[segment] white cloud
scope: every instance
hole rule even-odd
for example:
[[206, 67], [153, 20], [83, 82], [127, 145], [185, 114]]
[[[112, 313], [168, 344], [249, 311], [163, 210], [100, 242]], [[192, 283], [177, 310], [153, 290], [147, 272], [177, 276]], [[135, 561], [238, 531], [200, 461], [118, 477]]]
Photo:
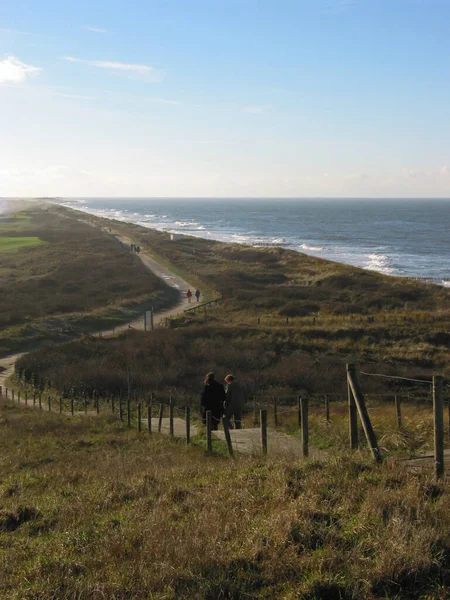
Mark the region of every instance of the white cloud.
[[161, 71], [149, 65], [124, 63], [113, 61], [97, 60], [81, 59], [70, 56], [64, 56], [63, 59], [69, 62], [84, 64], [98, 68], [106, 69], [115, 72], [124, 72], [132, 75], [136, 75], [150, 81], [160, 81], [161, 77]]
[[17, 35], [27, 35], [25, 36], [35, 35], [35, 34], [28, 32], [17, 30], [5, 28], [0, 28], [0, 33], [12, 34]]
[[88, 31], [94, 32], [97, 33], [107, 33], [107, 30], [101, 28], [88, 25], [84, 26], [82, 28]]
[[37, 74], [42, 69], [25, 63], [13, 56], [10, 56], [5, 59], [0, 61], [0, 84], [19, 84], [24, 82], [29, 75]]
[[244, 112], [246, 112], [254, 114], [265, 114], [270, 111], [273, 107], [273, 105], [251, 105], [253, 106], [248, 106], [244, 108]]

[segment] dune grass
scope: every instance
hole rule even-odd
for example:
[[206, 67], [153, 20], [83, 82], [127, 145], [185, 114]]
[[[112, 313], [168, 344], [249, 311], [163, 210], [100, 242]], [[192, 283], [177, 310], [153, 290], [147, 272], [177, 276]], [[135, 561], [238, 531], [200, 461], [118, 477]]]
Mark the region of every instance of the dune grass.
[[200, 446], [187, 447], [157, 435], [136, 434], [108, 416], [75, 418], [1, 406], [2, 452], [0, 462], [0, 597], [7, 599], [103, 599], [148, 598], [155, 600], [270, 599], [378, 600], [382, 598], [443, 599], [449, 596], [450, 538], [450, 497], [447, 480], [437, 485], [425, 474], [415, 474], [392, 462], [378, 467], [358, 457], [340, 453], [327, 463], [244, 457], [234, 461], [220, 456], [207, 456]]
[[0, 271], [0, 287], [5, 290], [0, 307], [0, 354], [26, 349], [46, 340], [60, 341], [79, 336], [82, 330], [98, 332], [105, 317], [114, 316], [116, 324], [130, 320], [134, 314], [141, 314], [145, 306], [152, 303], [157, 311], [178, 302], [179, 294], [151, 273], [138, 258], [113, 237], [100, 228], [94, 228], [57, 207], [37, 208], [28, 207], [20, 219], [14, 215], [0, 222], [0, 250], [4, 249]]

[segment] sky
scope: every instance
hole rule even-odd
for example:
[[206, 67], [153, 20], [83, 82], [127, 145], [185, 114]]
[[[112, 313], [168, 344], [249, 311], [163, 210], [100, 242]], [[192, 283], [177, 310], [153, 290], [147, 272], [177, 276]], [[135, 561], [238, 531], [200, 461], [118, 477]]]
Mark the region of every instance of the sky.
[[446, 0], [126, 0], [13, 0], [0, 0], [0, 196], [238, 197], [450, 197], [450, 2]]

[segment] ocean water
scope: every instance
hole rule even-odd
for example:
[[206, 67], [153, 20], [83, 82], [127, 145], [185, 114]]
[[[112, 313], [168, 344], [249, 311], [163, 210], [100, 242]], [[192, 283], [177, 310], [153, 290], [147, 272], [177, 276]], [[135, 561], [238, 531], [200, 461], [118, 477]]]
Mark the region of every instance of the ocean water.
[[430, 279], [450, 288], [450, 200], [398, 200], [278, 199], [197, 199], [77, 198], [61, 200], [63, 205], [100, 216], [134, 223], [154, 229], [228, 242], [286, 247], [304, 253], [356, 266], [386, 274]]

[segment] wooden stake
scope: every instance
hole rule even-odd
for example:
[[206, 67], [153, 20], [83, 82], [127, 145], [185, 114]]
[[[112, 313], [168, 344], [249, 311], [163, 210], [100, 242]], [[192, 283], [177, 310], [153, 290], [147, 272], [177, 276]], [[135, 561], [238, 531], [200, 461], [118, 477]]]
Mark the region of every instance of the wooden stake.
[[147, 423], [148, 433], [151, 434], [152, 432], [152, 406], [151, 402], [150, 402], [147, 407], [147, 409], [148, 425]]
[[233, 456], [233, 450], [231, 438], [228, 424], [228, 420], [225, 416], [222, 420], [223, 427], [228, 450], [230, 456]]
[[189, 445], [190, 443], [190, 406], [186, 406], [185, 409], [186, 432], [186, 444]]
[[273, 398], [273, 402], [274, 418], [274, 423], [275, 427], [278, 427], [278, 409], [277, 411], [278, 405], [278, 400], [277, 398]]
[[302, 424], [301, 431], [302, 447], [302, 451], [303, 457], [309, 457], [309, 433], [308, 410], [308, 398], [301, 398], [301, 410]]
[[444, 471], [444, 424], [443, 413], [442, 376], [433, 376], [432, 382], [433, 402], [434, 424], [434, 451], [435, 469], [436, 477], [439, 478], [443, 475]]
[[355, 401], [349, 382], [348, 384], [348, 398], [349, 420], [350, 448], [353, 450], [358, 448], [358, 433], [357, 410]]
[[161, 433], [162, 423], [164, 411], [164, 404], [162, 403], [161, 402], [159, 412], [158, 429], [158, 433]]
[[401, 398], [396, 395], [395, 396], [395, 400], [396, 416], [397, 428], [400, 429], [402, 428], [402, 424], [401, 403]]
[[261, 434], [262, 451], [265, 456], [267, 453], [267, 409], [261, 409], [260, 412]]
[[357, 377], [355, 368], [353, 364], [347, 364], [347, 376], [350, 387], [362, 424], [371, 453], [376, 462], [382, 462], [381, 454], [378, 445], [375, 433], [373, 429], [367, 409], [365, 404], [364, 397], [361, 391]]
[[169, 397], [169, 435], [172, 440], [174, 436], [174, 405], [172, 397]]
[[141, 427], [142, 429], [141, 422], [141, 403], [138, 403], [137, 407], [138, 425], [138, 432], [141, 432]]

